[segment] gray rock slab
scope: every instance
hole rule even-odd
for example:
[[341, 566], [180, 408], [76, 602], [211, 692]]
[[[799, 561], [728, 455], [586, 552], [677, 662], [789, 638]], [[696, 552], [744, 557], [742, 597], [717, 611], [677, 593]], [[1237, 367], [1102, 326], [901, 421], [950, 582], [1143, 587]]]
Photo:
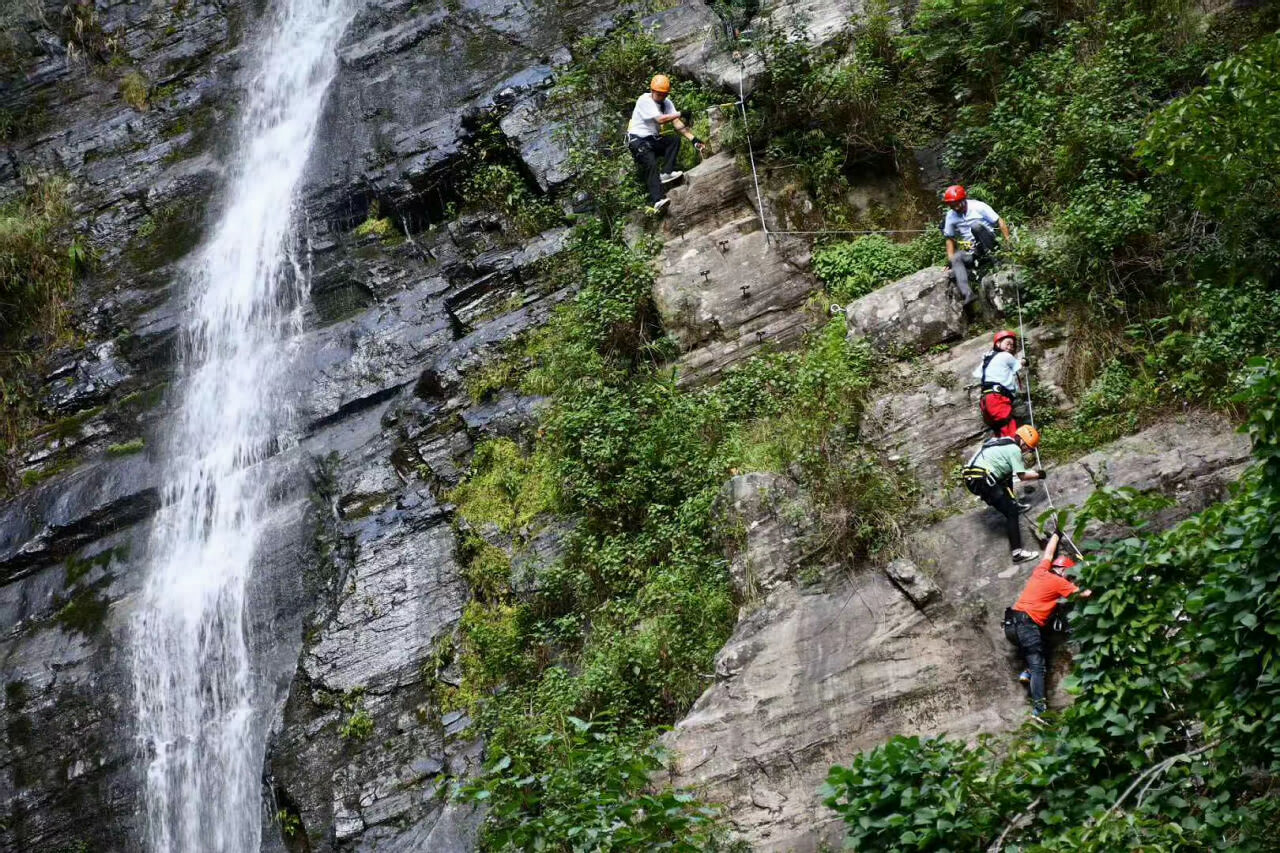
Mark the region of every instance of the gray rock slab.
[[986, 636], [969, 625], [927, 619], [884, 575], [872, 571], [836, 584], [830, 591], [804, 596], [790, 584], [777, 590], [737, 628], [717, 659], [717, 680], [664, 740], [675, 754], [671, 782], [697, 788], [708, 800], [725, 803], [737, 832], [757, 851], [819, 851], [824, 843], [838, 848], [841, 836], [838, 817], [821, 805], [818, 789], [829, 767], [898, 733], [951, 733], [962, 737], [1010, 725], [1019, 713], [1017, 693], [997, 689], [1004, 676], [987, 667], [991, 654]]
[[377, 400], [387, 393], [417, 380], [438, 354], [444, 352], [453, 341], [453, 332], [443, 302], [436, 298], [448, 284], [442, 279], [428, 279], [351, 319], [315, 332], [304, 346], [310, 353], [313, 380], [304, 408], [309, 422], [322, 421], [365, 401]]
[[967, 327], [960, 301], [947, 277], [947, 269], [940, 267], [930, 267], [896, 281], [858, 299], [846, 306], [850, 339], [869, 338], [876, 346], [900, 353], [919, 353], [939, 344], [959, 340], [964, 334]]
[[61, 558], [94, 539], [148, 517], [158, 505], [158, 470], [145, 453], [105, 459], [48, 481], [35, 490], [12, 501], [0, 511], [0, 579], [13, 580], [30, 567]]
[[458, 620], [467, 593], [454, 557], [454, 535], [445, 515], [428, 493], [417, 493], [363, 521], [354, 544], [358, 554], [336, 612], [303, 658], [302, 667], [311, 682], [338, 692], [360, 688], [383, 691], [422, 679], [418, 668], [438, 637]]
[[672, 219], [665, 227], [669, 235], [658, 263], [653, 295], [665, 328], [685, 353], [676, 366], [683, 384], [710, 380], [764, 345], [784, 346], [795, 341], [818, 320], [806, 311], [803, 304], [820, 285], [808, 272], [808, 251], [797, 244], [768, 237], [748, 199], [746, 182], [729, 155], [715, 155], [687, 174], [685, 185], [671, 192]]
[[718, 510], [730, 528], [730, 573], [737, 600], [744, 603], [754, 602], [786, 580], [801, 563], [811, 539], [815, 522], [813, 504], [800, 493], [797, 484], [789, 478], [769, 472], [739, 474], [726, 482], [718, 498]]

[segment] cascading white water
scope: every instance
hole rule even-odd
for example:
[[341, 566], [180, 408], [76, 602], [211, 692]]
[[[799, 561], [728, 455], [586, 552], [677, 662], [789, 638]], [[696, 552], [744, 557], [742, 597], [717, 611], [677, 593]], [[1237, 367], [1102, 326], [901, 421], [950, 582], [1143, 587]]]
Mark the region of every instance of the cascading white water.
[[325, 92], [337, 68], [336, 45], [351, 17], [356, 0], [282, 0], [256, 57], [256, 72], [246, 93], [236, 149], [236, 166], [221, 218], [187, 270], [192, 301], [180, 352], [181, 403], [168, 436], [164, 495], [149, 545], [150, 570], [132, 626], [132, 664], [139, 739], [148, 764], [145, 779], [147, 848], [156, 853], [257, 852], [261, 838], [260, 782], [269, 699], [255, 674], [248, 629], [246, 589], [269, 510], [269, 458], [280, 446], [289, 421], [284, 391], [291, 342], [300, 330], [300, 305], [307, 286], [293, 238], [294, 204], [320, 116]]

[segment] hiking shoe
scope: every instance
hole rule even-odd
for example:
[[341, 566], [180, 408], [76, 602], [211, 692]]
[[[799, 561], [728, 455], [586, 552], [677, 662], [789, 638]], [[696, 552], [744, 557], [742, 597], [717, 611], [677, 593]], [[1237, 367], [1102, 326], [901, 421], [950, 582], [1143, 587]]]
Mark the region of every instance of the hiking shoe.
[[1037, 552], [1019, 548], [1020, 549], [1014, 549], [1011, 553], [1012, 558], [1015, 563], [1036, 558], [1040, 556]]
[[1041, 726], [1046, 727], [1050, 726], [1050, 722], [1044, 716], [1045, 711], [1033, 710], [1030, 717], [1031, 721]]
[[668, 198], [664, 198], [657, 201], [653, 204], [651, 209], [656, 213], [662, 213], [669, 204], [670, 202]]
[[1031, 679], [1029, 670], [1024, 669], [1018, 676], [1018, 680], [1023, 684], [1029, 684]]
[[977, 301], [978, 298], [976, 293], [971, 293], [963, 299], [962, 304], [962, 308], [970, 305]]
[[672, 172], [659, 174], [661, 183], [666, 184], [674, 182], [682, 178], [684, 174], [683, 171], [676, 170]]

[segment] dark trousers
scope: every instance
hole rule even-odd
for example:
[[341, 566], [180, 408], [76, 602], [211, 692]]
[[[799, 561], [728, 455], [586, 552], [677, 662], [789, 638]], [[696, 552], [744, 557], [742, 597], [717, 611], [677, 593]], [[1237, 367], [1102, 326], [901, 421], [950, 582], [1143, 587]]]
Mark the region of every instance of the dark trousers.
[[1011, 550], [1022, 548], [1022, 537], [1020, 525], [1020, 518], [1021, 510], [1011, 492], [1011, 486], [1003, 483], [999, 483], [994, 486], [984, 484], [979, 496], [985, 503], [994, 508], [1005, 517], [1007, 538]]
[[665, 197], [660, 174], [674, 171], [680, 145], [680, 138], [673, 133], [654, 137], [641, 137], [629, 136], [628, 147], [633, 157], [642, 168], [651, 203], [655, 203]]
[[1025, 660], [1030, 676], [1030, 691], [1034, 708], [1040, 712], [1046, 709], [1046, 694], [1045, 681], [1047, 666], [1047, 644], [1044, 630], [1026, 613], [1015, 610], [1016, 632], [1019, 648]]
[[969, 282], [971, 269], [976, 271], [977, 265], [993, 253], [996, 246], [996, 238], [994, 232], [983, 223], [976, 223], [971, 229], [974, 246], [970, 249], [956, 250], [951, 263], [957, 286], [962, 297], [967, 300], [973, 294]]

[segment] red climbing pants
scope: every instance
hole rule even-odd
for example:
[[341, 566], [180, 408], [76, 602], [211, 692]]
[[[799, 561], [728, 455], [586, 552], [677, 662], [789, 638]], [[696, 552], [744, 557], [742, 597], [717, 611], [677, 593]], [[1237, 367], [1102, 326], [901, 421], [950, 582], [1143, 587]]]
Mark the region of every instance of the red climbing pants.
[[980, 409], [983, 420], [997, 437], [1011, 437], [1015, 435], [1018, 425], [1014, 417], [1012, 401], [1004, 395], [999, 393], [987, 393], [981, 398]]

